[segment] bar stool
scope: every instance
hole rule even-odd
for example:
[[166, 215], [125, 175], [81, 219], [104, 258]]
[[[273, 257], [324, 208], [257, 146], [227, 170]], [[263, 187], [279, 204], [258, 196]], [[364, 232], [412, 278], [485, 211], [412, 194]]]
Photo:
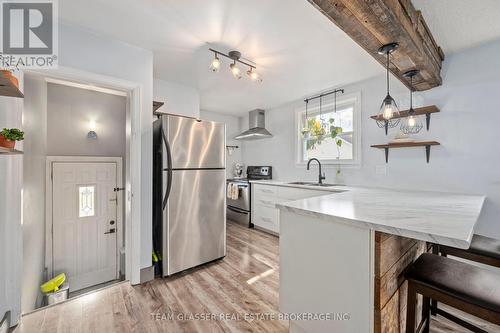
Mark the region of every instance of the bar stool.
[[[434, 244], [432, 249], [434, 254], [439, 254], [445, 257], [449, 255], [466, 259], [472, 261], [500, 268], [500, 240], [498, 240], [475, 234], [473, 237], [469, 249], [464, 250], [448, 246]], [[446, 314], [439, 310], [437, 301], [433, 300], [431, 302], [431, 314], [435, 315], [439, 312], [441, 315], [446, 316]]]
[[449, 255], [493, 266], [500, 268], [500, 240], [498, 240], [479, 235], [474, 235], [472, 239], [470, 248], [466, 250], [440, 245], [437, 246], [437, 252], [446, 257]]
[[[489, 270], [434, 254], [424, 253], [406, 270], [405, 276], [408, 281], [407, 316], [406, 333], [416, 333], [416, 306], [417, 294], [421, 294], [423, 298], [422, 320], [417, 331], [429, 332], [430, 326], [430, 299], [435, 300], [500, 326], [500, 274]], [[474, 332], [488, 333], [474, 325], [446, 312], [445, 317]]]

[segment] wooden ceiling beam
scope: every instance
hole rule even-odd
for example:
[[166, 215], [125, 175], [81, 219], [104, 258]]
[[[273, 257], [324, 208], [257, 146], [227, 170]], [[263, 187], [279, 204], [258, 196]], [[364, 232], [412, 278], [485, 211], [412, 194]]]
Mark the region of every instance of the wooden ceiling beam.
[[386, 63], [386, 56], [378, 54], [378, 50], [381, 46], [395, 41], [400, 45], [396, 52], [391, 54], [390, 71], [409, 88], [410, 84], [409, 79], [402, 76], [406, 71], [414, 69], [421, 71], [413, 80], [415, 89], [421, 91], [430, 89], [442, 84], [442, 79], [440, 75], [444, 54], [434, 39], [420, 11], [416, 11], [410, 0], [307, 0], [312, 4], [385, 67]]

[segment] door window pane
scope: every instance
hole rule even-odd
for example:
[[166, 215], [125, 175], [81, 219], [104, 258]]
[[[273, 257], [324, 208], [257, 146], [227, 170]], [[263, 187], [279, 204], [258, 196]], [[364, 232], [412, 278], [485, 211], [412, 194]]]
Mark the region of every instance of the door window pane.
[[95, 216], [95, 186], [79, 186], [79, 217], [88, 217]]

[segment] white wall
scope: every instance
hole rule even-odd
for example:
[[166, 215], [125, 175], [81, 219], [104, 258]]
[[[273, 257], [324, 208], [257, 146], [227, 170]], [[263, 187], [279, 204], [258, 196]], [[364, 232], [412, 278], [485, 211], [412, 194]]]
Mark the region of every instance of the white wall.
[[[21, 315], [21, 282], [23, 250], [22, 246], [21, 211], [23, 158], [21, 155], [0, 155], [0, 318], [8, 311], [11, 311], [11, 325], [16, 324]], [[18, 98], [0, 97], [0, 128], [22, 128], [22, 118], [23, 100]], [[22, 75], [16, 75], [20, 80], [20, 87], [23, 91], [23, 82]], [[24, 145], [20, 143], [16, 147], [22, 150]]]
[[25, 75], [23, 126], [25, 132], [24, 149], [23, 196], [23, 248], [22, 305], [23, 313], [32, 310], [41, 305], [41, 295], [39, 288], [45, 276], [45, 161], [47, 146], [47, 84], [41, 77]]
[[[500, 141], [498, 96], [500, 88], [500, 41], [488, 45], [449, 56], [443, 65], [443, 86], [416, 95], [417, 106], [436, 104], [442, 112], [432, 116], [430, 132], [423, 130], [421, 138], [440, 141], [443, 146], [432, 148], [430, 164], [426, 164], [424, 148], [390, 150], [389, 163], [385, 164], [383, 150], [371, 149], [369, 145], [387, 142], [388, 138], [369, 116], [376, 114], [384, 96], [385, 82], [382, 76], [344, 87], [347, 93], [362, 91], [362, 166], [358, 168], [343, 167], [342, 177], [346, 184], [484, 194], [488, 196], [476, 232], [500, 239], [500, 178], [500, 155], [497, 146]], [[252, 165], [274, 165], [274, 176], [283, 180], [317, 179], [317, 167], [309, 171], [295, 165], [294, 139], [294, 109], [304, 107], [299, 95], [297, 102], [267, 111], [266, 125], [275, 138], [245, 143], [243, 153], [244, 163]], [[392, 78], [393, 94], [403, 108], [408, 108], [408, 90]], [[326, 168], [327, 182], [335, 182], [335, 168]], [[386, 168], [386, 175], [376, 173], [376, 167]], [[389, 138], [399, 131], [394, 129], [389, 132]]]
[[[125, 161], [126, 149], [126, 107], [127, 101], [125, 97], [72, 87], [49, 83], [47, 90], [48, 94], [47, 101], [47, 155], [54, 156], [72, 155], [77, 156], [106, 156], [121, 157]], [[89, 130], [89, 123], [91, 119], [96, 121], [96, 132], [98, 136], [98, 140], [90, 140], [86, 137]]]
[[226, 145], [234, 145], [240, 147], [233, 151], [232, 155], [228, 154], [226, 149], [226, 178], [230, 178], [234, 177], [234, 167], [237, 162], [242, 163], [242, 146], [240, 141], [234, 140], [234, 137], [242, 132], [241, 125], [240, 127], [241, 118], [236, 116], [201, 110], [200, 115], [200, 119], [218, 122], [226, 124]]
[[165, 103], [159, 111], [163, 112], [197, 118], [200, 118], [200, 100], [199, 93], [196, 89], [179, 84], [158, 79], [154, 79], [154, 100], [156, 101]]

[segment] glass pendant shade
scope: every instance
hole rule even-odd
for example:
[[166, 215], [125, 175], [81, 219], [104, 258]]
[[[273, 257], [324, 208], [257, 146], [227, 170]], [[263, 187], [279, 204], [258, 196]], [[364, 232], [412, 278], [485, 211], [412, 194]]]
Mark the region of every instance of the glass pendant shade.
[[240, 70], [235, 63], [234, 63], [230, 65], [230, 69], [232, 74], [236, 79], [240, 79], [241, 77], [241, 72]]
[[216, 54], [214, 58], [212, 61], [210, 68], [213, 72], [218, 72], [221, 66], [221, 63], [219, 58], [218, 58]]
[[377, 124], [381, 127], [385, 127], [386, 125], [391, 128], [396, 127], [400, 122], [400, 117], [399, 109], [395, 100], [388, 94], [384, 99], [381, 105], [378, 115], [377, 120]]
[[258, 73], [252, 68], [251, 68], [246, 72], [249, 77], [254, 81], [258, 82], [262, 82], [262, 78], [259, 73]]

